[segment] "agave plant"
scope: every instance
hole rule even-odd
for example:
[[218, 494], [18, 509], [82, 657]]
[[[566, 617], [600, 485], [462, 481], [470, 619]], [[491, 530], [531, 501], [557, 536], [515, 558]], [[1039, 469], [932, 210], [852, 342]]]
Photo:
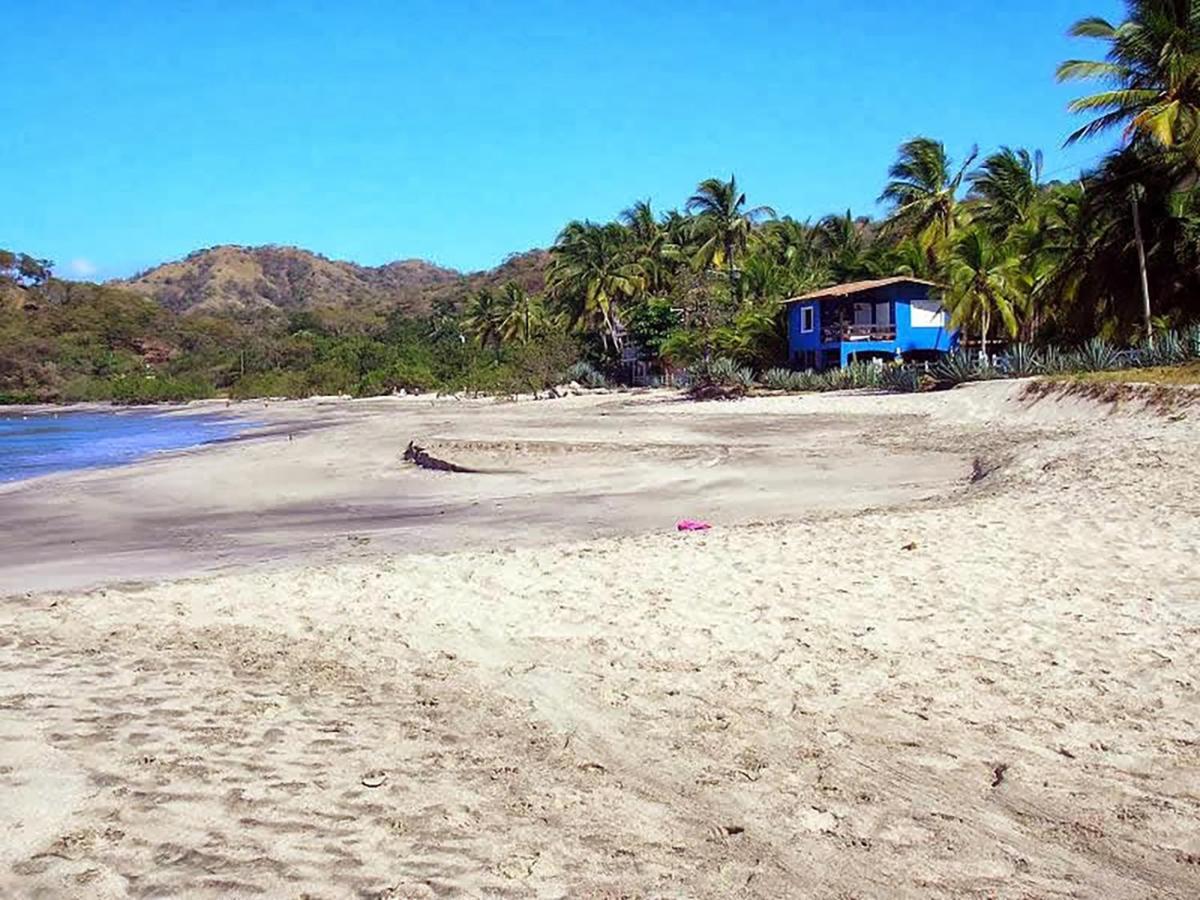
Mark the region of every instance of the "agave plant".
[[899, 364], [884, 366], [881, 375], [881, 385], [888, 390], [896, 392], [915, 392], [920, 389], [921, 379], [918, 370], [910, 366]]
[[593, 388], [601, 388], [607, 386], [607, 380], [603, 374], [588, 362], [580, 361], [572, 365], [566, 372], [566, 377], [568, 381], [576, 382], [584, 387]]
[[1185, 348], [1184, 341], [1176, 331], [1166, 331], [1156, 336], [1139, 354], [1141, 364], [1151, 366], [1171, 365], [1183, 362], [1189, 357]]
[[769, 389], [793, 392], [803, 390], [804, 381], [802, 373], [779, 367], [767, 370], [763, 376], [763, 382]]
[[936, 382], [945, 385], [956, 385], [971, 381], [979, 380], [982, 376], [981, 368], [978, 360], [965, 350], [957, 350], [940, 358], [934, 365], [931, 372]]
[[857, 389], [877, 387], [881, 384], [882, 376], [882, 367], [872, 362], [855, 360], [843, 369], [848, 387]]
[[1041, 362], [1042, 372], [1046, 374], [1064, 374], [1080, 370], [1082, 366], [1076, 354], [1063, 351], [1060, 347], [1050, 346], [1041, 353]]
[[821, 373], [817, 376], [818, 382], [818, 390], [831, 391], [848, 389], [853, 386], [850, 380], [850, 375], [847, 368], [834, 368]]
[[1119, 368], [1121, 364], [1121, 355], [1112, 345], [1100, 338], [1092, 338], [1078, 352], [1079, 363], [1084, 371], [1107, 371]]
[[798, 378], [799, 390], [804, 391], [819, 391], [824, 389], [824, 381], [822, 374], [809, 369], [797, 374]]
[[748, 368], [740, 366], [730, 358], [718, 357], [713, 359], [699, 362], [689, 370], [690, 381], [694, 384], [748, 388], [754, 385], [753, 371]]
[[1009, 377], [1025, 377], [1038, 374], [1043, 370], [1043, 362], [1039, 353], [1030, 344], [1018, 343], [1011, 346], [1004, 355], [1000, 358], [998, 366], [1001, 373]]
[[1183, 334], [1181, 340], [1184, 352], [1188, 359], [1193, 359], [1200, 358], [1200, 324], [1196, 324], [1189, 327]]

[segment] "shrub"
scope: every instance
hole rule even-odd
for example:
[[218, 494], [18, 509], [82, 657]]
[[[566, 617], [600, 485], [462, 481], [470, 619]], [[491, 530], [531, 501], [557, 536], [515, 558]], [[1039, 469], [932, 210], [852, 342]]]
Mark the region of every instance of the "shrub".
[[602, 388], [608, 385], [606, 377], [591, 364], [585, 361], [579, 361], [570, 366], [567, 370], [565, 376], [567, 381], [576, 382], [585, 388]]
[[265, 372], [249, 373], [239, 378], [229, 389], [230, 396], [235, 399], [246, 399], [267, 397], [302, 398], [312, 394], [303, 372], [277, 370]]
[[214, 394], [213, 386], [197, 378], [148, 375], [141, 376], [122, 376], [110, 380], [111, 397], [112, 403], [125, 404], [137, 404], [161, 402], [174, 402], [208, 398]]

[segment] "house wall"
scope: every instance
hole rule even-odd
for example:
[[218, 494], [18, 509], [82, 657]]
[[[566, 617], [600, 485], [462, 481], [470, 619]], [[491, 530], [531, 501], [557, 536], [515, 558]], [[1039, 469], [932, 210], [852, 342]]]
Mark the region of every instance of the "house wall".
[[948, 315], [943, 312], [942, 316], [943, 324], [935, 327], [914, 327], [913, 322], [911, 303], [915, 301], [930, 301], [928, 286], [912, 284], [903, 284], [890, 287], [895, 303], [896, 333], [896, 347], [903, 353], [918, 351], [950, 352], [957, 343], [957, 334], [948, 327]]
[[[789, 347], [790, 361], [795, 365], [803, 365], [804, 354], [817, 352], [821, 349], [820, 336], [822, 326], [820, 304], [817, 302], [794, 303], [788, 307], [787, 321], [788, 325]], [[805, 333], [801, 331], [801, 311], [805, 308], [813, 309], [813, 328], [811, 332]]]

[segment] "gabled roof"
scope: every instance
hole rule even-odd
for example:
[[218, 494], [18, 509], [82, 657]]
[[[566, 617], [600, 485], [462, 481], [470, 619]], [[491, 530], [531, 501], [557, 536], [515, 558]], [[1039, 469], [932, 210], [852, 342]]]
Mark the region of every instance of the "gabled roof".
[[900, 276], [874, 280], [867, 280], [842, 284], [825, 288], [806, 294], [782, 301], [785, 305], [803, 301], [823, 299], [842, 298], [897, 284], [914, 284], [932, 287], [938, 286], [935, 282], [911, 277]]

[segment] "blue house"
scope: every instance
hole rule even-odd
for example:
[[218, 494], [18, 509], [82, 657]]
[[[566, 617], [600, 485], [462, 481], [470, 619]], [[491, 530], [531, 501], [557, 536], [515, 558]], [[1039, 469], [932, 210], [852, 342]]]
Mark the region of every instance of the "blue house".
[[785, 301], [787, 308], [789, 355], [792, 365], [799, 368], [822, 369], [845, 365], [852, 360], [874, 358], [915, 360], [932, 359], [955, 348], [959, 335], [950, 327], [948, 314], [933, 294], [934, 283], [906, 276], [833, 286]]

